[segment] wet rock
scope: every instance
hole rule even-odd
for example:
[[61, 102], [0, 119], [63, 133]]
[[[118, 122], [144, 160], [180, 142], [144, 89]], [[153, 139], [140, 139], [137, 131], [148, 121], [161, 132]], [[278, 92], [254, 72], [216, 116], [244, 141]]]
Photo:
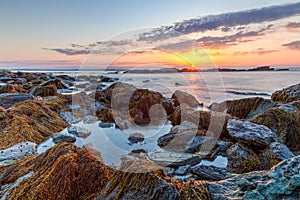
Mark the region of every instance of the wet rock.
[[299, 195], [300, 181], [299, 177], [300, 163], [300, 157], [298, 156], [290, 159], [285, 160], [275, 166], [269, 171], [257, 171], [245, 174], [237, 175], [231, 178], [222, 181], [214, 182], [209, 182], [208, 185], [210, 193], [212, 199], [243, 199], [247, 200], [258, 199], [298, 199]]
[[75, 136], [66, 132], [60, 132], [52, 136], [52, 139], [54, 143], [69, 142], [74, 143], [76, 141], [76, 137], [73, 137]]
[[69, 124], [72, 124], [80, 122], [83, 119], [80, 117], [73, 116], [75, 115], [71, 112], [65, 111], [62, 112], [60, 112], [59, 115], [61, 118], [62, 119]]
[[4, 94], [0, 94], [0, 106], [1, 106], [6, 109], [11, 107], [13, 105], [20, 102], [28, 100], [32, 100], [33, 99], [32, 95], [28, 94], [24, 94], [10, 93], [6, 93]]
[[184, 103], [190, 106], [191, 107], [196, 107], [200, 105], [200, 104], [197, 99], [193, 96], [185, 92], [178, 90], [174, 92], [172, 96], [172, 99], [174, 99], [174, 106], [176, 107]]
[[174, 112], [169, 118], [174, 126], [178, 125], [185, 121], [193, 123], [197, 125], [198, 126], [198, 130], [204, 130], [208, 132], [210, 134], [207, 136], [211, 136], [215, 138], [222, 138], [228, 136], [228, 132], [226, 128], [226, 125], [231, 116], [225, 113], [220, 112], [200, 111], [202, 110], [196, 111], [195, 111], [191, 109], [187, 106], [181, 105], [181, 106], [176, 108]]
[[279, 107], [279, 108], [288, 112], [296, 111], [297, 109], [298, 108], [291, 103], [286, 103], [288, 104], [284, 104], [280, 106]]
[[289, 87], [283, 89], [275, 92], [272, 94], [271, 99], [274, 101], [282, 102], [283, 103], [287, 103], [295, 101], [300, 100], [300, 82], [299, 84], [293, 85]]
[[[108, 168], [104, 165], [100, 155], [93, 155], [92, 150], [84, 148], [78, 148], [74, 145], [69, 143], [61, 143], [56, 145], [44, 153], [37, 155], [25, 158], [1, 169], [0, 174], [0, 179], [2, 192], [1, 196], [6, 199], [10, 200], [17, 199], [60, 199], [64, 200], [71, 199], [87, 199], [91, 198], [102, 191], [111, 176]], [[27, 176], [21, 181], [17, 181], [22, 177]]]
[[100, 76], [99, 78], [101, 83], [102, 82], [114, 82], [118, 80], [117, 78], [112, 78], [105, 76]]
[[131, 134], [128, 138], [128, 140], [129, 140], [131, 144], [140, 143], [138, 142], [143, 142], [145, 138], [145, 136], [141, 133], [136, 132], [136, 133]]
[[156, 151], [149, 155], [150, 160], [151, 160], [161, 165], [166, 166], [178, 166], [193, 165], [198, 164], [201, 160], [201, 158], [199, 156], [199, 155], [187, 153], [179, 153], [167, 151]]
[[212, 137], [204, 136], [195, 136], [191, 143], [192, 144], [189, 144], [186, 150], [187, 153], [195, 153], [200, 151], [204, 151], [204, 152], [212, 150], [215, 146], [218, 140]]
[[0, 94], [5, 93], [20, 93], [24, 90], [23, 89], [22, 85], [5, 84], [0, 84]]
[[68, 89], [69, 87], [68, 85], [61, 80], [59, 79], [51, 79], [49, 80], [48, 80], [40, 84], [40, 86], [47, 86], [52, 85], [56, 86], [57, 89]]
[[54, 134], [61, 131], [68, 126], [58, 115], [57, 113], [53, 111], [46, 105], [42, 102], [38, 101], [26, 101], [13, 105], [7, 112], [7, 118], [0, 121], [0, 136], [0, 149], [4, 149], [21, 142], [29, 141], [34, 143], [39, 144], [51, 137]]
[[37, 86], [33, 88], [30, 92], [30, 94], [34, 95], [35, 96], [39, 96], [43, 97], [50, 96], [57, 96], [58, 94], [57, 89], [55, 85], [50, 85], [46, 86]]
[[112, 110], [113, 109], [107, 108], [102, 108], [96, 111], [97, 118], [98, 117], [102, 122], [109, 123], [113, 123], [114, 121], [114, 116]]
[[186, 165], [184, 166], [179, 166], [174, 172], [175, 175], [182, 175], [180, 176], [188, 174], [190, 172], [191, 166], [190, 165]]
[[89, 135], [90, 137], [91, 131], [87, 129], [82, 127], [76, 126], [72, 125], [74, 126], [72, 126], [67, 129], [69, 133], [74, 135], [78, 137], [85, 138], [87, 138]]
[[226, 151], [226, 156], [228, 159], [228, 168], [233, 171], [231, 172], [238, 173], [243, 173], [255, 170], [257, 170], [258, 166], [260, 165], [260, 161], [258, 156], [254, 153], [254, 151], [247, 147], [241, 144], [237, 143], [228, 148]]
[[299, 151], [300, 151], [300, 125], [299, 116], [298, 116], [294, 113], [288, 112], [278, 108], [272, 108], [259, 115], [255, 118], [251, 120], [253, 122], [258, 124], [263, 125], [271, 129], [278, 137], [281, 143], [285, 144], [292, 152]]
[[100, 128], [109, 128], [113, 127], [113, 124], [111, 123], [106, 123], [100, 122], [99, 125]]
[[1, 120], [6, 118], [6, 110], [0, 106], [0, 120]]
[[197, 176], [197, 180], [205, 180], [214, 181], [223, 180], [231, 176], [231, 174], [226, 168], [222, 168], [214, 166], [213, 166], [198, 165], [191, 168], [191, 173], [192, 173]]
[[179, 193], [174, 185], [166, 180], [167, 177], [162, 167], [161, 167], [150, 161], [146, 160], [136, 159], [138, 158], [127, 157], [122, 163], [111, 179], [106, 187], [97, 198], [97, 200], [109, 200], [114, 199], [118, 196], [118, 199], [128, 199], [135, 200], [146, 199], [153, 200], [157, 199], [164, 200], [168, 200], [179, 199]]
[[288, 159], [294, 157], [294, 155], [288, 148], [288, 147], [283, 144], [276, 142], [274, 142], [270, 144], [270, 150], [271, 150], [273, 154], [276, 159], [283, 160]]
[[275, 106], [277, 104], [276, 103], [266, 99], [259, 97], [255, 97], [253, 98], [247, 98], [235, 100], [230, 100], [223, 102], [219, 104], [216, 103], [211, 105], [210, 108], [213, 111], [221, 112], [225, 112], [233, 116], [237, 117], [241, 119], [248, 119], [252, 118], [270, 108]]
[[268, 146], [271, 142], [276, 141], [278, 140], [276, 135], [275, 134], [275, 133], [265, 126], [261, 125], [260, 125], [246, 121], [241, 121], [233, 119], [229, 120], [229, 121], [227, 125], [227, 129], [230, 135], [231, 136], [236, 139], [243, 143], [247, 144], [251, 146], [264, 147]]
[[0, 161], [7, 160], [16, 160], [29, 155], [36, 154], [37, 152], [37, 145], [34, 143], [30, 142], [26, 141], [28, 142], [22, 142], [15, 145], [6, 149], [1, 150], [0, 153]]
[[83, 123], [86, 124], [91, 124], [99, 122], [98, 121], [98, 117], [92, 115], [88, 115], [84, 117], [83, 118]]

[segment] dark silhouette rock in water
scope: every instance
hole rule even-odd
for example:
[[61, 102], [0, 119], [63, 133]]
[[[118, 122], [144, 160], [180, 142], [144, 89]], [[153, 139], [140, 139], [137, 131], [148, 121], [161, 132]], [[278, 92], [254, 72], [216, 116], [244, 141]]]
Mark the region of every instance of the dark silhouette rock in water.
[[92, 155], [93, 150], [91, 150], [84, 148], [78, 148], [74, 145], [69, 143], [60, 143], [39, 156], [29, 156], [11, 164], [0, 168], [0, 182], [2, 186], [0, 195], [4, 198], [9, 200], [18, 199], [46, 199], [53, 200], [60, 199], [64, 200], [71, 199], [92, 199], [96, 194], [100, 193], [107, 183], [110, 177], [110, 172], [106, 166], [104, 165], [100, 155]]
[[300, 82], [299, 84], [293, 85], [283, 89], [275, 92], [272, 94], [271, 99], [274, 101], [282, 102], [283, 103], [287, 103], [295, 101], [300, 100]]
[[37, 144], [41, 143], [47, 139], [53, 134], [61, 131], [68, 126], [59, 116], [56, 112], [52, 111], [49, 107], [42, 102], [36, 101], [26, 101], [14, 105], [10, 109], [6, 111], [6, 118], [0, 121], [0, 149], [4, 149], [21, 142], [29, 141]]

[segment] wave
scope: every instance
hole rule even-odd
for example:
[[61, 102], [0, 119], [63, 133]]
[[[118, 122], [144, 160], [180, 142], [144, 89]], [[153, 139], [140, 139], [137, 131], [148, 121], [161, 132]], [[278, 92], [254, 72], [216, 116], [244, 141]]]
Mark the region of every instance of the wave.
[[227, 90], [226, 93], [229, 93], [239, 95], [244, 95], [259, 96], [271, 96], [271, 95], [267, 93], [263, 93], [249, 92], [242, 92], [230, 90]]

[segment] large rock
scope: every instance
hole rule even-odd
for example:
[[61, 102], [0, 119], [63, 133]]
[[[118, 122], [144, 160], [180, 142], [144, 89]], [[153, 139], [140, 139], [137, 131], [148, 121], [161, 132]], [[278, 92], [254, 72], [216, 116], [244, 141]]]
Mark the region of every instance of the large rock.
[[270, 171], [257, 171], [246, 174], [237, 175], [231, 178], [224, 180], [216, 182], [209, 182], [208, 185], [210, 193], [212, 199], [226, 200], [233, 199], [242, 199], [246, 200], [259, 199], [263, 200], [268, 199], [272, 200], [279, 199], [299, 199], [300, 181], [300, 177], [299, 173], [300, 169], [300, 156], [285, 160], [273, 167]]
[[300, 82], [299, 84], [293, 85], [284, 89], [277, 91], [272, 94], [271, 99], [274, 101], [283, 102], [281, 103], [286, 103], [295, 101], [300, 100]]
[[177, 90], [177, 91], [174, 92], [171, 98], [174, 99], [174, 106], [176, 107], [184, 103], [190, 106], [191, 107], [196, 107], [200, 105], [200, 104], [197, 99], [193, 96], [185, 92]]
[[191, 168], [191, 172], [196, 176], [198, 180], [203, 180], [216, 181], [225, 179], [231, 176], [231, 174], [226, 168], [222, 168], [214, 166], [213, 166], [198, 165]]
[[30, 93], [31, 94], [35, 96], [40, 96], [44, 97], [49, 96], [56, 96], [58, 95], [56, 86], [54, 85], [49, 85], [47, 86], [37, 86], [32, 89]]
[[74, 135], [78, 137], [84, 138], [88, 138], [86, 137], [90, 136], [91, 132], [92, 131], [83, 127], [72, 125], [74, 126], [72, 126], [67, 129], [69, 133]]
[[295, 156], [288, 148], [288, 147], [283, 144], [276, 142], [274, 142], [270, 144], [270, 150], [271, 150], [273, 154], [276, 159], [283, 160], [291, 158]]
[[78, 148], [72, 144], [68, 143], [60, 143], [47, 151], [41, 155], [28, 157], [0, 169], [0, 177], [1, 191], [0, 195], [4, 199], [12, 200], [15, 199], [47, 199], [51, 200], [60, 199], [64, 200], [71, 199], [90, 199], [97, 194], [100, 193], [107, 183], [111, 175], [107, 167], [103, 164], [100, 155], [92, 154], [93, 150], [90, 149]]
[[279, 108], [272, 108], [259, 115], [253, 119], [251, 121], [258, 124], [263, 125], [269, 128], [275, 133], [276, 133], [281, 143], [285, 144], [292, 152], [300, 151], [300, 124], [299, 117], [300, 116], [295, 113], [288, 112]]
[[29, 141], [34, 143], [39, 144], [46, 140], [53, 134], [61, 131], [68, 126], [60, 117], [47, 106], [43, 102], [33, 101], [27, 101], [16, 104], [7, 110], [6, 119], [0, 121], [0, 149], [4, 149], [21, 142]]
[[200, 156], [196, 154], [184, 153], [180, 153], [168, 151], [156, 151], [149, 155], [150, 160], [151, 160], [161, 165], [166, 166], [176, 166], [193, 165], [198, 164], [201, 160]]
[[235, 144], [230, 146], [226, 151], [226, 156], [228, 160], [228, 168], [233, 171], [231, 172], [238, 173], [243, 173], [253, 171], [253, 170], [257, 170], [259, 165], [260, 165], [260, 161], [259, 157], [255, 154], [255, 152], [246, 146], [242, 144], [237, 143]]
[[246, 121], [241, 121], [234, 119], [230, 119], [227, 125], [227, 129], [231, 137], [235, 138], [241, 142], [246, 144], [250, 146], [254, 146], [261, 147], [263, 148], [268, 146], [271, 142], [276, 141], [278, 140], [276, 134], [271, 130], [265, 126], [261, 125], [260, 125]]
[[163, 200], [179, 200], [180, 195], [175, 186], [170, 182], [166, 180], [167, 177], [162, 167], [161, 167], [150, 161], [133, 158], [124, 158], [122, 163], [115, 173], [112, 178], [109, 182], [106, 187], [97, 198], [97, 200], [111, 200], [115, 199], [122, 200], [136, 200], [145, 199], [154, 200], [158, 199]]
[[15, 145], [11, 147], [0, 151], [0, 161], [7, 160], [14, 160], [22, 158], [22, 157], [37, 153], [37, 146], [35, 143], [29, 142], [22, 142], [20, 143]]
[[233, 116], [237, 117], [241, 119], [248, 119], [252, 118], [270, 108], [275, 106], [277, 104], [276, 103], [269, 100], [264, 99], [260, 97], [255, 97], [253, 98], [247, 98], [235, 100], [230, 100], [223, 102], [219, 104], [212, 104], [210, 107], [212, 111], [223, 112], [225, 112]]
[[7, 84], [1, 84], [0, 82], [0, 94], [5, 93], [21, 93], [23, 91], [23, 87], [19, 85]]
[[17, 103], [28, 100], [32, 100], [33, 99], [32, 95], [28, 94], [9, 93], [4, 93], [6, 94], [0, 94], [0, 106], [6, 109]]
[[207, 136], [213, 136], [211, 137], [217, 138], [221, 137], [222, 138], [228, 136], [228, 132], [226, 128], [226, 125], [231, 116], [228, 114], [220, 112], [202, 111], [201, 110], [195, 111], [187, 106], [181, 105], [181, 106], [176, 108], [174, 112], [169, 118], [174, 126], [179, 125], [184, 121], [191, 122], [197, 125], [198, 129], [207, 131], [210, 134]]
[[69, 88], [67, 84], [63, 81], [59, 79], [51, 79], [49, 80], [48, 80], [40, 84], [40, 86], [47, 86], [52, 85], [56, 86], [57, 89], [65, 89]]

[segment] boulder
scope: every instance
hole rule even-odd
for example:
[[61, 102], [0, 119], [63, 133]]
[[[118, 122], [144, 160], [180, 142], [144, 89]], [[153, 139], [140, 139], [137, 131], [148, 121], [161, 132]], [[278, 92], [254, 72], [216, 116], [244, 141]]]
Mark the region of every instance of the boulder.
[[114, 116], [112, 110], [113, 109], [107, 108], [102, 108], [96, 111], [97, 118], [98, 117], [102, 122], [106, 122], [110, 123], [114, 122]]
[[0, 94], [5, 93], [22, 93], [23, 89], [23, 87], [19, 85], [7, 84], [1, 84], [0, 82]]
[[49, 80], [48, 80], [40, 84], [40, 86], [47, 86], [52, 85], [56, 86], [57, 89], [67, 89], [70, 87], [65, 83], [63, 83], [65, 82], [59, 79], [51, 79]]
[[59, 113], [59, 115], [63, 121], [64, 120], [66, 123], [70, 124], [74, 124], [79, 122], [83, 119], [82, 118], [74, 115], [73, 112], [65, 111], [63, 111]]
[[270, 144], [270, 149], [272, 152], [272, 153], [276, 159], [281, 160], [289, 159], [295, 156], [288, 148], [286, 145], [276, 142], [274, 142]]
[[144, 141], [145, 137], [142, 133], [137, 132], [132, 134], [128, 137], [128, 141], [132, 144], [139, 143]]
[[163, 166], [175, 166], [175, 167], [187, 165], [193, 165], [198, 164], [201, 160], [201, 159], [198, 154], [182, 153], [167, 151], [156, 151], [149, 155], [149, 159]]
[[299, 84], [293, 85], [289, 87], [283, 89], [275, 92], [272, 94], [271, 99], [274, 101], [285, 103], [287, 103], [295, 101], [300, 100], [300, 82]]
[[8, 111], [7, 109], [6, 119], [0, 121], [0, 136], [0, 149], [4, 149], [12, 146], [21, 142], [29, 141], [34, 143], [39, 144], [51, 137], [53, 134], [61, 131], [68, 126], [58, 115], [57, 113], [52, 111], [49, 107], [42, 102], [38, 101], [26, 101], [13, 105]]
[[111, 123], [106, 123], [100, 122], [99, 125], [100, 128], [109, 128], [113, 127], [113, 124]]
[[255, 97], [251, 98], [247, 98], [235, 100], [230, 100], [223, 102], [219, 104], [215, 103], [210, 106], [211, 111], [221, 112], [225, 112], [231, 115], [240, 119], [248, 119], [252, 118], [270, 108], [275, 106], [276, 104], [277, 103], [271, 101], [271, 100], [264, 99], [260, 97]]
[[217, 181], [225, 179], [231, 176], [231, 174], [226, 168], [222, 168], [214, 166], [213, 166], [198, 165], [191, 168], [191, 173], [195, 175], [197, 178], [197, 180], [202, 180]]
[[250, 121], [265, 126], [272, 130], [278, 137], [280, 142], [286, 145], [291, 151], [295, 152], [300, 151], [300, 124], [299, 117], [296, 113], [288, 112], [282, 109], [278, 108], [272, 108], [259, 115]]
[[74, 125], [72, 126], [67, 129], [69, 133], [74, 135], [78, 137], [84, 138], [88, 138], [86, 137], [90, 136], [91, 132], [92, 131], [83, 127], [75, 126]]
[[196, 107], [200, 105], [200, 104], [197, 99], [193, 96], [185, 92], [178, 90], [176, 90], [172, 95], [172, 97], [171, 97], [174, 101], [174, 105], [175, 107], [179, 106], [184, 103], [185, 104], [186, 104], [191, 107]]
[[28, 100], [32, 100], [33, 99], [32, 95], [28, 94], [9, 93], [4, 93], [6, 94], [0, 94], [0, 106], [6, 109], [11, 107], [13, 105], [20, 102]]
[[6, 149], [1, 150], [0, 153], [0, 161], [7, 160], [16, 160], [29, 155], [36, 154], [37, 152], [37, 146], [35, 143], [29, 142], [22, 142]]
[[170, 182], [166, 180], [167, 176], [164, 171], [163, 168], [150, 161], [146, 160], [139, 159], [131, 157], [126, 157], [128, 158], [123, 158], [123, 161], [121, 165], [114, 174], [112, 178], [106, 187], [97, 198], [97, 200], [110, 200], [114, 199], [127, 200], [125, 199], [136, 200], [145, 199], [154, 200], [158, 199], [163, 200], [178, 200], [180, 195], [175, 186]]
[[85, 148], [78, 148], [74, 145], [69, 143], [61, 143], [39, 155], [30, 156], [13, 163], [13, 164], [0, 168], [1, 197], [8, 200], [17, 199], [47, 199], [51, 200], [60, 199], [64, 200], [71, 199], [90, 199], [102, 191], [111, 176], [110, 172], [106, 166], [104, 165], [100, 155], [91, 155], [93, 151]]
[[30, 92], [30, 94], [34, 95], [35, 96], [39, 96], [43, 97], [50, 96], [56, 96], [58, 95], [56, 86], [54, 85], [50, 85], [46, 86], [37, 86], [33, 88]]
[[255, 154], [255, 152], [243, 144], [237, 143], [228, 148], [226, 151], [226, 156], [228, 160], [228, 169], [235, 173], [243, 173], [255, 170], [257, 170], [258, 166], [260, 165], [260, 161], [259, 157]]
[[236, 175], [231, 178], [224, 180], [215, 182], [211, 182], [207, 183], [210, 193], [212, 199], [220, 199], [224, 200], [235, 199], [243, 199], [247, 200], [258, 199], [264, 200], [265, 199], [299, 199], [300, 179], [299, 173], [300, 169], [300, 155], [283, 161], [277, 165], [273, 167], [270, 171], [256, 171], [245, 174]]
[[83, 119], [83, 123], [86, 124], [91, 124], [99, 122], [98, 121], [98, 117], [91, 115], [86, 115], [88, 116], [84, 116]]
[[241, 121], [234, 119], [230, 119], [227, 125], [227, 129], [229, 133], [229, 135], [242, 143], [244, 143], [250, 146], [255, 146], [263, 148], [267, 147], [270, 143], [278, 140], [278, 139], [275, 133], [271, 130], [265, 126], [261, 125], [260, 125], [246, 121]]
[[68, 142], [74, 143], [76, 141], [76, 137], [73, 135], [66, 132], [60, 132], [56, 134], [55, 133], [52, 137], [52, 141], [55, 143]]

